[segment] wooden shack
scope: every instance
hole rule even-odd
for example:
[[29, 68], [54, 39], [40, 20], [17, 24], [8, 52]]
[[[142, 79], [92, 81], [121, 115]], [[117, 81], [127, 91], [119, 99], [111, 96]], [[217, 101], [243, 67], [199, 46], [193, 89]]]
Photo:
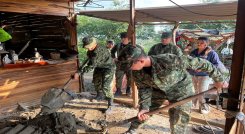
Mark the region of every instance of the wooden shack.
[[[2, 63], [0, 70], [0, 112], [13, 110], [17, 107], [19, 103], [29, 106], [38, 104], [42, 95], [49, 89], [53, 87], [62, 87], [69, 78], [72, 73], [74, 73], [78, 66], [77, 53], [76, 19], [73, 10], [73, 2], [66, 0], [40, 0], [36, 1], [32, 0], [0, 0], [0, 26], [7, 26], [6, 31], [12, 36], [11, 40], [4, 42], [5, 51], [12, 52], [13, 49], [18, 56], [18, 61], [14, 63]], [[79, 82], [74, 80], [68, 88], [75, 91], [79, 91]], [[35, 61], [35, 49], [42, 57], [39, 61]], [[1, 61], [6, 54], [6, 53], [1, 53]], [[58, 54], [55, 58], [52, 54]], [[11, 57], [9, 52], [7, 55]]]

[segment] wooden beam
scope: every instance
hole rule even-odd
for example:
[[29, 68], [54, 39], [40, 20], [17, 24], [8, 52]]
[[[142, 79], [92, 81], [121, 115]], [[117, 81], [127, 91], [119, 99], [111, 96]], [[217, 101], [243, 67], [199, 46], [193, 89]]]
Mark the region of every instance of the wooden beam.
[[[56, 1], [58, 0], [24, 0], [10, 0], [12, 1], [6, 0], [0, 0], [0, 11], [7, 12], [27, 13], [30, 14], [45, 14], [50, 15], [65, 16], [69, 16], [69, 9], [61, 7], [63, 6], [68, 7], [69, 5], [67, 0], [62, 0]], [[53, 4], [58, 5], [56, 6], [52, 6]]]
[[[236, 24], [235, 39], [233, 50], [234, 53], [232, 59], [231, 73], [231, 77], [229, 85], [229, 93], [231, 96], [231, 98], [239, 99], [240, 93], [242, 89], [242, 78], [244, 65], [245, 45], [245, 37], [244, 39], [245, 31], [245, 25], [244, 27], [245, 21], [245, 1], [243, 0], [238, 0], [237, 20]], [[233, 111], [237, 111], [239, 106], [237, 102], [232, 99], [228, 99], [227, 110]], [[229, 132], [230, 131], [235, 119], [233, 118], [228, 118], [226, 119], [225, 130], [225, 134], [228, 134]]]
[[[134, 45], [136, 45], [135, 28], [135, 0], [130, 0], [130, 22], [131, 30], [133, 34], [132, 35], [131, 41], [132, 45], [136, 46]], [[133, 107], [136, 108], [138, 107], [138, 90], [136, 85], [133, 79], [133, 77], [130, 78], [132, 78], [131, 83], [132, 93], [133, 103]], [[132, 77], [132, 74], [131, 75]]]
[[176, 33], [179, 27], [179, 22], [176, 22], [174, 27], [172, 31], [172, 40], [174, 45], [177, 45], [176, 40]]
[[[191, 120], [190, 121], [195, 123], [206, 124], [207, 124], [205, 119], [203, 119], [191, 116]], [[224, 124], [220, 124], [220, 123], [209, 120], [208, 119], [208, 123], [213, 126], [219, 127], [224, 129], [225, 128]], [[163, 111], [158, 115], [161, 115], [165, 117], [169, 118], [169, 116], [168, 111]]]

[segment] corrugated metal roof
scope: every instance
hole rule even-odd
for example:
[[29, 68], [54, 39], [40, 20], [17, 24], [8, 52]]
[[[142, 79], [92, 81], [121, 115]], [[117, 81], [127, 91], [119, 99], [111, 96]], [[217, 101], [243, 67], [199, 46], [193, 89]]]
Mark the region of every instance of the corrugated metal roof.
[[[189, 21], [193, 21], [214, 20], [232, 20], [236, 19], [237, 7], [238, 2], [234, 1], [232, 2], [220, 3], [204, 4], [192, 5], [188, 5], [182, 6], [183, 8], [178, 7], [176, 6], [168, 7], [146, 8], [136, 9], [136, 22], [162, 22]], [[130, 16], [130, 11], [128, 10], [110, 10], [106, 11], [82, 11], [78, 14], [94, 17], [111, 20], [125, 22], [129, 22]], [[184, 10], [186, 9], [190, 11], [188, 11]], [[205, 15], [200, 15], [202, 14], [207, 14]], [[194, 12], [196, 13], [191, 13]]]

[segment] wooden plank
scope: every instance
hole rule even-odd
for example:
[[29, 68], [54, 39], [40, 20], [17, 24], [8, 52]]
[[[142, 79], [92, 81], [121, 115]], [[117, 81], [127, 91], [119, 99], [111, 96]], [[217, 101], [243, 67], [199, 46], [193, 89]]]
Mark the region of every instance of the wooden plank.
[[[203, 119], [198, 118], [194, 117], [191, 117], [191, 120], [189, 121], [202, 124], [207, 124], [205, 120]], [[208, 122], [210, 125], [219, 127], [224, 129], [226, 127], [224, 126], [226, 125], [222, 124], [208, 120]], [[162, 111], [160, 115], [162, 114], [164, 117], [168, 117], [169, 119], [169, 115], [167, 111]]]
[[16, 134], [23, 129], [24, 129], [25, 126], [21, 124], [19, 124], [6, 133], [7, 134]]
[[12, 128], [10, 127], [6, 127], [2, 129], [0, 129], [0, 134], [4, 134]]
[[[59, 87], [57, 88], [63, 87], [64, 83], [69, 79], [70, 75], [74, 73], [76, 69], [76, 60], [75, 60], [64, 63], [55, 65], [49, 65], [38, 67], [17, 68], [15, 69], [5, 69], [1, 70], [0, 75], [0, 111], [5, 111], [7, 110], [16, 108], [18, 102], [22, 103], [28, 106], [31, 106], [35, 104], [39, 104], [41, 96], [48, 90], [53, 87]], [[79, 84], [77, 80], [72, 82], [71, 81], [71, 86], [67, 89], [70, 89], [76, 92], [79, 91]]]
[[35, 130], [35, 128], [31, 126], [28, 126], [18, 134], [32, 134]]
[[[63, 6], [69, 7], [68, 2], [67, 0], [58, 1], [42, 0], [35, 1], [37, 0], [10, 0], [12, 1], [6, 0], [0, 0], [0, 11], [9, 12], [27, 13], [32, 14], [43, 14], [52, 15], [65, 16], [69, 16], [69, 9], [62, 7]], [[58, 6], [53, 6], [54, 4]]]

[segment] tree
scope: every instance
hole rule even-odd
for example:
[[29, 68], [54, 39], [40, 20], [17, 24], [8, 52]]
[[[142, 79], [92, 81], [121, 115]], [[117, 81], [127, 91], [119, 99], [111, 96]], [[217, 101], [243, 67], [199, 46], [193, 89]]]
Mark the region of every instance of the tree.
[[83, 16], [78, 16], [78, 25], [77, 29], [79, 37], [90, 36], [96, 37], [100, 42], [104, 42], [109, 39], [118, 40], [117, 36], [118, 38], [119, 33], [123, 32], [127, 30], [127, 24], [125, 23], [106, 20], [95, 18]]

